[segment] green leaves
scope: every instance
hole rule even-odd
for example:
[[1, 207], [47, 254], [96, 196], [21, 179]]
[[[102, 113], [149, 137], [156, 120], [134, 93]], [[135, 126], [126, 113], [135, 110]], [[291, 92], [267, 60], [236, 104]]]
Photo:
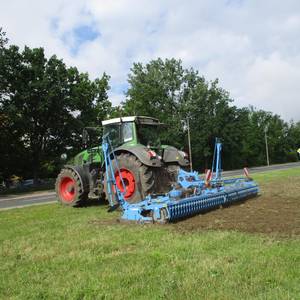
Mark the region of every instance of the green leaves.
[[7, 38], [0, 27], [0, 131], [1, 149], [0, 171], [6, 176], [16, 174], [30, 177], [44, 171], [42, 166], [49, 165], [48, 169], [58, 170], [60, 153], [67, 152], [69, 157], [81, 150], [81, 134], [84, 126], [99, 126], [102, 119], [128, 115], [142, 115], [156, 117], [169, 126], [162, 131], [163, 142], [188, 151], [186, 119], [189, 118], [192, 144], [193, 164], [196, 169], [210, 168], [213, 151], [214, 137], [220, 137], [224, 144], [223, 160], [225, 169], [264, 164], [266, 160], [264, 138], [264, 129], [268, 127], [267, 131], [271, 164], [295, 159], [296, 149], [300, 147], [300, 123], [287, 124], [277, 115], [252, 108], [238, 108], [234, 106], [228, 92], [219, 86], [218, 79], [208, 82], [196, 70], [184, 68], [180, 60], [159, 58], [146, 64], [134, 63], [128, 76], [129, 89], [121, 106], [113, 107], [108, 99], [109, 81], [111, 77], [104, 72], [100, 78], [91, 81], [87, 73], [80, 73], [76, 67], [67, 67], [62, 60], [53, 55], [49, 58], [45, 57], [44, 48], [25, 48], [21, 50], [15, 45], [7, 46]]
[[[187, 132], [183, 125], [184, 121], [189, 118], [191, 132], [193, 163], [196, 169], [210, 168], [213, 151], [214, 137], [220, 137], [224, 144], [223, 153], [225, 169], [239, 168], [245, 166], [261, 165], [265, 163], [264, 127], [269, 125], [268, 131], [271, 162], [284, 162], [287, 158], [289, 149], [300, 143], [297, 131], [293, 126], [289, 129], [289, 125], [278, 116], [261, 110], [257, 111], [252, 108], [238, 108], [234, 106], [228, 92], [219, 86], [218, 79], [208, 82], [193, 69], [184, 69], [180, 60], [170, 59], [163, 60], [159, 58], [144, 65], [140, 63], [134, 63], [128, 76], [129, 87], [126, 99], [121, 106], [126, 115], [144, 115], [156, 117], [168, 125], [163, 142], [187, 150]], [[287, 141], [290, 134], [297, 136], [297, 142]], [[122, 110], [117, 113], [122, 115]]]
[[210, 83], [206, 82], [204, 78], [198, 75], [198, 72], [192, 69], [183, 69], [181, 60], [169, 59], [164, 60], [158, 59], [152, 61], [144, 66], [140, 63], [134, 64], [128, 79], [130, 86], [127, 93], [127, 98], [123, 105], [124, 110], [128, 114], [144, 115], [155, 116], [168, 125], [164, 142], [187, 150], [186, 130], [182, 125], [185, 120], [189, 117], [190, 121], [193, 148], [194, 162], [199, 169], [200, 166], [197, 162], [201, 161], [205, 163], [212, 153], [213, 137], [219, 134], [224, 126], [223, 116], [228, 114], [230, 99], [228, 93], [219, 87], [217, 80]]
[[20, 160], [27, 162], [23, 168], [28, 169], [28, 176], [32, 176], [32, 169], [36, 176], [41, 169], [43, 162], [55, 160], [68, 148], [73, 152], [79, 151], [81, 146], [80, 135], [84, 126], [98, 126], [100, 121], [109, 111], [111, 106], [107, 96], [109, 76], [104, 73], [102, 78], [91, 81], [87, 73], [81, 73], [74, 67], [69, 68], [59, 59], [55, 55], [47, 59], [42, 48], [31, 49], [26, 46], [22, 52], [17, 46], [11, 46], [0, 50], [0, 115], [8, 121], [1, 124], [1, 129], [7, 133], [3, 138], [11, 146], [9, 159], [1, 162], [1, 169], [10, 174], [19, 171], [17, 167]]
[[0, 29], [0, 49], [4, 47], [5, 45], [6, 43], [7, 45], [8, 39], [6, 38], [6, 34], [3, 30], [1, 26]]

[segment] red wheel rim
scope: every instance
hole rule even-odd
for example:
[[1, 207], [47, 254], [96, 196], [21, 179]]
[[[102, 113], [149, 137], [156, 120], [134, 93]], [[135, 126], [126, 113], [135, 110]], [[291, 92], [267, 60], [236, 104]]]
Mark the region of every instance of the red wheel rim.
[[67, 202], [71, 202], [74, 200], [75, 196], [75, 181], [73, 178], [69, 177], [63, 177], [61, 181], [59, 187], [59, 192], [61, 197], [63, 201]]
[[125, 186], [125, 196], [124, 194], [125, 199], [129, 199], [134, 193], [135, 189], [135, 178], [133, 173], [127, 169], [123, 168], [120, 169], [121, 176], [121, 177], [120, 177], [119, 171], [115, 173], [116, 184], [118, 188], [122, 193], [124, 192], [124, 188], [121, 179], [122, 176], [122, 178]]

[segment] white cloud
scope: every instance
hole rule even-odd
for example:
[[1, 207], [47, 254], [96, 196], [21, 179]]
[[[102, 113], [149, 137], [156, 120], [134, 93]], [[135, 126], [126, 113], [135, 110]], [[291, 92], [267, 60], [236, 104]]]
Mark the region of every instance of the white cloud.
[[124, 101], [124, 96], [125, 98], [124, 94], [118, 93], [114, 93], [113, 91], [110, 96], [110, 99], [113, 105], [117, 105], [123, 101]]
[[259, 56], [247, 71], [244, 84], [252, 87], [252, 90], [248, 89], [245, 94], [243, 101], [251, 100], [253, 105], [257, 107], [261, 107], [267, 110], [281, 113], [285, 120], [289, 118], [293, 111], [295, 116], [299, 116], [300, 108], [300, 87], [299, 83], [300, 75], [300, 56], [290, 60], [284, 59], [276, 52], [264, 59]]
[[[270, 110], [281, 115], [287, 120], [291, 119], [300, 120], [299, 94], [300, 68], [300, 41], [298, 37], [300, 30], [300, 2], [296, 0], [281, 1], [277, 0], [261, 1], [257, 0], [207, 1], [193, 0], [186, 2], [178, 0], [174, 1], [120, 0], [110, 1], [106, 0], [74, 1], [59, 0], [55, 1], [19, 1], [13, 0], [7, 1], [2, 1], [0, 14], [1, 24], [12, 42], [22, 46], [26, 44], [32, 47], [44, 46], [48, 55], [55, 53], [70, 65], [76, 65], [82, 71], [88, 71], [93, 77], [100, 76], [104, 71], [111, 75], [111, 99], [115, 105], [125, 98], [123, 92], [129, 70], [133, 62], [138, 61], [146, 62], [157, 57], [170, 57], [181, 58], [187, 67], [193, 66], [208, 79], [219, 78], [221, 86], [228, 90], [239, 106], [252, 104], [259, 108]], [[81, 26], [89, 26], [100, 35], [94, 39], [78, 44], [73, 30]]]

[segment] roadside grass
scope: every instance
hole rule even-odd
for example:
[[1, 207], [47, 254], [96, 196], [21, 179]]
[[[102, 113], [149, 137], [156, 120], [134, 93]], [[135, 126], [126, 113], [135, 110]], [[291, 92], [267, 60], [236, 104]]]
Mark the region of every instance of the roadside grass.
[[[57, 204], [53, 204], [0, 212], [0, 298], [5, 299], [165, 299], [300, 299], [300, 241], [299, 237], [287, 238], [263, 234], [250, 234], [234, 231], [211, 230], [185, 233], [175, 230], [172, 225], [145, 225], [127, 224], [116, 222], [120, 212], [106, 213], [106, 206], [93, 206], [75, 209], [63, 207]], [[300, 177], [300, 168], [288, 170], [276, 171], [252, 176], [262, 184], [275, 183], [284, 180], [288, 181], [290, 176]]]
[[[250, 174], [253, 179], [260, 183], [268, 183], [274, 181], [278, 181], [280, 184], [280, 180], [287, 180], [291, 177], [295, 177], [300, 178], [300, 167], [298, 167], [296, 168], [289, 169], [283, 170], [277, 170], [265, 172], [260, 173]], [[300, 195], [299, 197], [299, 202], [300, 200]]]

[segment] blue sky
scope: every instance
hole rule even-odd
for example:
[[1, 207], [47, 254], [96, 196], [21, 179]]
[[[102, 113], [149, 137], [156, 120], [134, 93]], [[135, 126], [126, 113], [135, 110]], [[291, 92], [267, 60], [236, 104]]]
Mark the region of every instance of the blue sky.
[[100, 32], [92, 26], [86, 25], [81, 25], [79, 26], [74, 28], [69, 32], [64, 35], [65, 38], [63, 40], [68, 43], [68, 40], [67, 36], [72, 35], [74, 39], [73, 46], [70, 47], [70, 51], [73, 55], [77, 55], [81, 45], [85, 43], [90, 42], [101, 36]]
[[99, 77], [104, 71], [111, 76], [111, 86], [110, 97], [113, 103], [117, 104], [125, 98], [124, 93], [127, 87], [127, 76], [133, 62], [147, 62], [158, 57], [182, 59], [184, 66], [196, 68], [208, 81], [219, 77], [220, 85], [230, 92], [237, 106], [253, 105], [280, 114], [287, 120], [300, 120], [300, 38], [300, 1], [296, 0], [279, 1], [275, 0], [212, 0], [208, 1], [194, 0], [185, 1], [171, 0], [160, 1], [136, 0], [116, 0], [112, 1], [96, 0], [83, 1], [79, 0], [69, 1], [64, 0], [44, 1], [33, 0], [23, 1], [12, 0], [8, 1], [1, 0], [0, 22], [12, 42], [22, 47], [26, 44], [32, 47], [43, 46], [49, 56], [55, 53], [69, 65], [74, 65], [84, 72], [89, 72], [92, 78]]

